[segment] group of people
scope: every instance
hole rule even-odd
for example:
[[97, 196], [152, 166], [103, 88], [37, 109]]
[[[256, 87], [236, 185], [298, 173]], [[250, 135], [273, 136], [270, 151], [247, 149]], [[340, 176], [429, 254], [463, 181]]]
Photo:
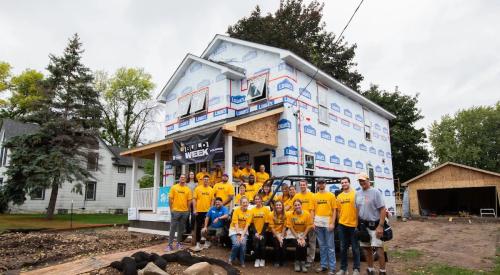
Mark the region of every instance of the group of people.
[[[200, 241], [202, 233], [206, 239], [204, 248], [209, 248], [212, 241], [220, 242], [222, 237], [229, 237], [231, 241], [231, 252], [228, 260], [232, 264], [238, 260], [241, 266], [245, 268], [245, 255], [249, 250], [255, 259], [254, 267], [265, 267], [266, 247], [270, 245], [274, 247], [273, 260], [276, 267], [284, 266], [288, 246], [295, 248], [294, 271], [299, 272], [307, 272], [312, 265], [316, 254], [316, 241], [319, 245], [320, 265], [315, 271], [341, 275], [348, 274], [347, 257], [348, 248], [352, 246], [353, 256], [352, 275], [360, 274], [360, 244], [365, 250], [365, 255], [368, 267], [367, 274], [375, 274], [373, 255], [373, 250], [378, 250], [379, 258], [379, 274], [386, 274], [382, 237], [386, 213], [383, 199], [380, 193], [371, 187], [369, 177], [365, 174], [358, 175], [358, 180], [362, 189], [357, 192], [353, 189], [349, 178], [345, 177], [341, 179], [342, 191], [337, 196], [326, 189], [326, 182], [318, 179], [315, 193], [308, 189], [308, 182], [304, 180], [299, 181], [299, 190], [293, 185], [288, 186], [283, 182], [281, 188], [282, 194], [273, 196], [270, 184], [264, 184], [270, 178], [262, 164], [259, 168], [259, 173], [252, 169], [251, 164], [247, 163], [245, 168], [241, 169], [236, 165], [233, 169], [233, 182], [239, 182], [237, 196], [227, 174], [221, 173], [220, 182], [213, 183], [211, 175], [202, 170], [197, 174], [190, 172], [188, 181], [184, 175], [180, 176], [178, 184], [172, 186], [169, 196], [171, 212], [170, 237], [167, 250], [181, 249], [185, 225], [188, 221], [192, 211], [195, 222], [196, 251], [201, 249]], [[340, 239], [341, 262], [339, 271], [335, 273], [336, 269], [335, 246], [335, 236]], [[366, 229], [369, 239], [362, 243], [357, 239], [359, 225]], [[175, 249], [172, 243], [177, 233], [177, 243]]]

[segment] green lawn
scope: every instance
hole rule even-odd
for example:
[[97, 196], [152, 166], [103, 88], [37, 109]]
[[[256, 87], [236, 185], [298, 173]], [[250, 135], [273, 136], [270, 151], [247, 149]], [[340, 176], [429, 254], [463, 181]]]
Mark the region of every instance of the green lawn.
[[[10, 229], [59, 229], [70, 228], [70, 214], [59, 215], [55, 215], [53, 220], [46, 220], [44, 214], [0, 214], [0, 232]], [[73, 228], [105, 224], [127, 224], [128, 222], [127, 215], [103, 214], [73, 214]]]

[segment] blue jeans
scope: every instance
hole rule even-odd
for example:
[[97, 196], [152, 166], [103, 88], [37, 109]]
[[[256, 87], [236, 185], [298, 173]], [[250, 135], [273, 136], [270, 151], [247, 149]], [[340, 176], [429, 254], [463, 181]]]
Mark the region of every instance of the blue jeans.
[[240, 264], [244, 264], [245, 254], [246, 250], [247, 236], [242, 237], [242, 240], [240, 244], [237, 240], [237, 234], [230, 236], [232, 244], [231, 254], [230, 258], [233, 262], [237, 257], [239, 253], [239, 258]]
[[340, 241], [341, 265], [341, 270], [347, 271], [348, 266], [347, 257], [349, 245], [352, 245], [353, 259], [353, 269], [360, 270], [360, 251], [359, 242], [356, 237], [355, 232], [355, 227], [350, 227], [340, 224], [339, 223], [338, 229]]
[[328, 268], [329, 266], [330, 271], [334, 272], [336, 263], [335, 253], [334, 238], [334, 232], [328, 230], [328, 227], [316, 227], [315, 231], [320, 249], [320, 264], [322, 268]]

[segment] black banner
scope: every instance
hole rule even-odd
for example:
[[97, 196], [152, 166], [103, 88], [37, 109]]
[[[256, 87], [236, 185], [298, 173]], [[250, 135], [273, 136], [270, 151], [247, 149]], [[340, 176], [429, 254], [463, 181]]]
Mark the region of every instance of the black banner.
[[224, 141], [222, 129], [219, 129], [214, 132], [206, 134], [196, 134], [187, 138], [173, 141], [173, 164], [177, 165], [184, 164], [190, 164], [202, 162], [206, 162], [212, 160], [224, 160]]

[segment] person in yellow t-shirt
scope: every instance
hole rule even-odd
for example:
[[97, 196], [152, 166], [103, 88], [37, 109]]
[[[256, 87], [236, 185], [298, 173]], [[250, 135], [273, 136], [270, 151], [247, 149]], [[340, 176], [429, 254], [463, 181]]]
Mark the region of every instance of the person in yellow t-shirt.
[[248, 183], [246, 183], [246, 192], [245, 194], [249, 201], [253, 203], [254, 197], [259, 191], [261, 188], [261, 186], [255, 183], [255, 180], [253, 175], [250, 175], [248, 179]]
[[179, 179], [179, 183], [172, 186], [168, 196], [169, 200], [169, 204], [171, 211], [171, 218], [169, 240], [167, 248], [168, 251], [174, 250], [173, 245], [173, 241], [176, 232], [177, 234], [177, 249], [182, 249], [181, 243], [185, 229], [186, 222], [190, 214], [189, 209], [191, 202], [192, 198], [192, 194], [190, 189], [186, 185], [186, 177], [183, 173]]
[[254, 176], [254, 181], [255, 179], [256, 173], [252, 166], [250, 162], [247, 162], [245, 168], [241, 169], [240, 178], [241, 181], [244, 182], [249, 182], [249, 176], [252, 175]]
[[246, 197], [242, 197], [240, 201], [240, 207], [236, 208], [233, 212], [229, 232], [229, 236], [231, 240], [232, 244], [231, 254], [229, 261], [231, 265], [238, 255], [239, 255], [240, 266], [245, 267], [245, 258], [246, 246], [248, 234], [248, 227], [249, 227], [252, 215], [250, 210], [248, 210], [249, 201]]
[[[261, 195], [262, 201], [264, 205], [271, 205], [272, 202], [269, 202], [270, 198], [271, 200], [272, 191], [271, 193], [271, 188], [270, 184], [265, 184], [262, 188], [262, 192], [258, 194], [260, 194]], [[273, 201], [275, 200], [274, 198]], [[276, 199], [276, 196], [275, 197]]]
[[215, 197], [220, 197], [223, 201], [223, 205], [225, 206], [229, 206], [234, 196], [234, 188], [232, 183], [228, 182], [228, 175], [223, 173], [222, 177], [222, 181], [218, 183], [217, 183], [213, 186], [214, 194]]
[[212, 186], [212, 187], [217, 183], [221, 182], [223, 173], [220, 165], [216, 165], [215, 169], [210, 173], [210, 186]]
[[340, 251], [341, 255], [341, 264], [340, 269], [347, 273], [348, 266], [347, 257], [349, 246], [352, 245], [353, 259], [353, 271], [355, 270], [360, 271], [360, 251], [359, 242], [355, 235], [358, 219], [355, 201], [356, 192], [350, 185], [350, 179], [344, 176], [341, 180], [342, 192], [337, 196], [338, 216], [338, 230], [341, 247]]
[[268, 222], [268, 216], [270, 212], [269, 208], [263, 205], [262, 196], [258, 194], [254, 196], [255, 207], [251, 211], [252, 216], [251, 220], [250, 231], [250, 235], [252, 239], [252, 242], [255, 253], [255, 263], [254, 267], [265, 267], [265, 260], [266, 238], [265, 233], [267, 232]]
[[286, 225], [286, 214], [284, 210], [283, 202], [278, 200], [275, 203], [273, 212], [269, 213], [268, 218], [269, 228], [272, 234], [272, 241], [275, 253], [277, 253], [274, 264], [276, 266], [283, 266], [285, 259], [285, 247], [284, 240], [286, 228], [285, 223]]
[[196, 249], [201, 250], [200, 244], [201, 236], [201, 230], [204, 226], [204, 222], [206, 215], [208, 211], [212, 205], [214, 200], [214, 193], [213, 189], [209, 185], [209, 177], [205, 176], [203, 180], [203, 185], [196, 187], [194, 191], [193, 200], [193, 205], [194, 213], [196, 221], [195, 228]]
[[318, 191], [314, 196], [315, 212], [314, 223], [315, 231], [320, 249], [320, 266], [315, 272], [326, 272], [329, 268], [331, 273], [335, 273], [335, 251], [333, 230], [335, 226], [337, 205], [335, 195], [326, 190], [326, 182], [321, 179], [317, 181]]
[[287, 219], [287, 228], [289, 228], [294, 238], [292, 242], [296, 249], [295, 254], [295, 261], [294, 268], [296, 272], [306, 272], [308, 271], [306, 266], [307, 248], [308, 247], [307, 242], [315, 242], [315, 239], [308, 239], [308, 234], [313, 228], [313, 224], [311, 214], [306, 210], [302, 209], [302, 201], [298, 199], [294, 201], [294, 211], [288, 214]]
[[240, 167], [239, 162], [235, 162], [233, 166], [232, 174], [233, 178], [233, 182], [238, 183], [242, 182], [241, 181], [240, 176], [241, 178], [241, 171]]
[[270, 177], [270, 176], [265, 170], [265, 165], [260, 165], [259, 168], [259, 172], [255, 172], [256, 182], [261, 184], [262, 186]]
[[282, 202], [283, 201], [285, 209], [286, 212], [290, 212], [293, 211], [293, 199], [296, 194], [296, 189], [294, 185], [292, 185], [288, 187], [289, 198], [286, 201], [284, 197], [281, 198]]
[[203, 185], [203, 179], [205, 175], [208, 175], [209, 177], [209, 173], [207, 172], [207, 168], [205, 167], [201, 167], [201, 171], [196, 174], [196, 178], [198, 183], [198, 185]]
[[[299, 184], [300, 192], [295, 195], [292, 200], [294, 205], [296, 200], [301, 200], [302, 209], [305, 211], [309, 211], [313, 220], [314, 220], [315, 210], [314, 197], [313, 193], [308, 190], [307, 185], [307, 180], [300, 180]], [[306, 266], [309, 267], [311, 266], [314, 260], [316, 249], [316, 241], [309, 241], [309, 248], [307, 254], [307, 261]], [[315, 240], [316, 236], [314, 230], [308, 231], [308, 236], [309, 240]]]
[[241, 184], [239, 187], [238, 194], [236, 194], [234, 201], [234, 207], [238, 207], [240, 205], [240, 201], [243, 196], [245, 196], [246, 190], [246, 186], [245, 184]]

